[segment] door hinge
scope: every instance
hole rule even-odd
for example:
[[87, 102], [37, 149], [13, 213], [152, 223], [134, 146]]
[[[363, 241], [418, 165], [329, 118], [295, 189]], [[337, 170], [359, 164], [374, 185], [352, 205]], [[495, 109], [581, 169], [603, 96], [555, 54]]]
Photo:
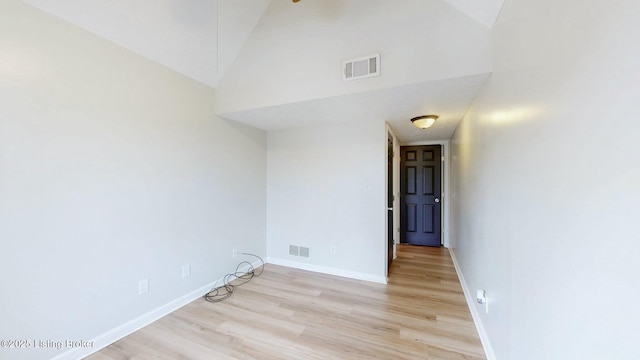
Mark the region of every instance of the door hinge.
[[441, 157], [441, 161], [444, 162], [445, 161], [445, 157], [443, 154]]

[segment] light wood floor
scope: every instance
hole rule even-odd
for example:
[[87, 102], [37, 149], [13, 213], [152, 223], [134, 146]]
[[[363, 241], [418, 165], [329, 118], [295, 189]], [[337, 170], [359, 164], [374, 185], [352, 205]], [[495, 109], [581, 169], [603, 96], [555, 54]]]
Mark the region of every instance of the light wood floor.
[[486, 359], [463, 294], [461, 287], [447, 249], [418, 247], [400, 245], [398, 251], [398, 258], [393, 262], [388, 286], [271, 265], [266, 265], [263, 275], [238, 288], [232, 297], [221, 303], [210, 303], [200, 299], [184, 307], [87, 358], [91, 360], [156, 359], [261, 359], [470, 359]]

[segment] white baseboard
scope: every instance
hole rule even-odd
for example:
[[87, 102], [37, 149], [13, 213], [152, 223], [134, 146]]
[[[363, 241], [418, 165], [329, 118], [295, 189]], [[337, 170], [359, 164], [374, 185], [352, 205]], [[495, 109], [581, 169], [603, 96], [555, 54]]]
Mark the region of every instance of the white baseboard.
[[[224, 276], [214, 282], [199, 288], [151, 311], [127, 322], [90, 340], [94, 345], [90, 348], [75, 348], [65, 352], [50, 360], [80, 360], [96, 352], [142, 328], [154, 322], [203, 296], [215, 286], [223, 283]], [[256, 261], [251, 264], [256, 268], [262, 265], [260, 261]], [[247, 271], [246, 267], [240, 271]]]
[[482, 323], [474, 295], [474, 292], [469, 289], [458, 262], [453, 249], [449, 248], [450, 255], [454, 264], [456, 272], [460, 281], [465, 297], [477, 330], [487, 358], [487, 360], [497, 360], [489, 339], [488, 335]]
[[386, 276], [377, 276], [365, 273], [355, 272], [336, 268], [321, 266], [310, 264], [297, 262], [289, 260], [277, 258], [267, 258], [267, 263], [293, 268], [315, 272], [332, 275], [361, 280], [379, 283], [386, 284], [387, 280]]

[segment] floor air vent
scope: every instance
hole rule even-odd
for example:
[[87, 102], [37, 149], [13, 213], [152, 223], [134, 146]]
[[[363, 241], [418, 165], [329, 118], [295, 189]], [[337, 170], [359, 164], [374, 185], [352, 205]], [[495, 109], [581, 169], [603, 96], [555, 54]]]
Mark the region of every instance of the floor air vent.
[[365, 78], [380, 75], [380, 53], [349, 60], [343, 62], [343, 80], [345, 81]]
[[309, 248], [307, 247], [300, 247], [299, 250], [299, 256], [307, 258], [309, 258]]
[[309, 247], [305, 247], [294, 245], [289, 245], [289, 255], [302, 257], [309, 258], [310, 254], [310, 249]]

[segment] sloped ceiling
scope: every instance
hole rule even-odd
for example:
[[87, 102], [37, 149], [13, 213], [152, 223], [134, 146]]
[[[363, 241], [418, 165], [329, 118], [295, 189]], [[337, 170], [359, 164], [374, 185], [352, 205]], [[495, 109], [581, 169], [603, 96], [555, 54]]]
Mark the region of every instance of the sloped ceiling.
[[455, 8], [466, 14], [473, 19], [487, 27], [491, 28], [495, 22], [501, 10], [505, 0], [443, 0]]
[[269, 4], [269, 0], [92, 0], [22, 0], [51, 14], [63, 19], [176, 71], [215, 88], [227, 69], [235, 59], [242, 46]]
[[[276, 5], [300, 6], [306, 2], [319, 8], [338, 9], [351, 0], [304, 0], [296, 5], [289, 0], [39, 0], [22, 0], [30, 4], [167, 67], [212, 87], [216, 87], [234, 63], [254, 29], [268, 9]], [[268, 130], [283, 127], [287, 121], [275, 120], [275, 116], [286, 116], [290, 118], [309, 113], [317, 105], [342, 109], [341, 119], [358, 109], [349, 107], [349, 103], [354, 104], [359, 101], [346, 102], [341, 96], [367, 103], [375, 102], [374, 116], [382, 116], [389, 122], [402, 142], [449, 138], [488, 74], [478, 76], [447, 81], [432, 81], [412, 87], [392, 85], [377, 91], [365, 91], [360, 95], [330, 96], [323, 100], [302, 101], [298, 104], [258, 108], [225, 115], [225, 117], [250, 124]], [[430, 0], [434, 2], [442, 1], [471, 19], [487, 28], [492, 26], [501, 9], [504, 0]], [[419, 132], [407, 127], [406, 117], [420, 115], [426, 104], [440, 104], [443, 112], [441, 131]], [[402, 106], [395, 106], [389, 101], [410, 98], [415, 102], [406, 101]], [[282, 57], [297, 50], [284, 48]], [[407, 97], [409, 89], [422, 96]]]
[[[22, 0], [28, 3], [120, 45], [124, 47], [192, 78], [209, 85], [215, 87], [235, 58], [269, 4], [272, 0], [69, 0]], [[504, 0], [443, 0], [487, 27], [491, 27], [500, 11]]]
[[[220, 116], [270, 131], [299, 127], [318, 126], [360, 121], [387, 121], [402, 143], [449, 139], [492, 70], [490, 29], [443, 1], [435, 0], [407, 0], [399, 1], [377, 0], [303, 0], [295, 5], [289, 0], [273, 0], [239, 56], [221, 82], [216, 97], [216, 110]], [[352, 81], [341, 81], [341, 64], [343, 60], [373, 53], [381, 53], [381, 76]], [[440, 115], [436, 125], [426, 131], [414, 127], [409, 120], [413, 117], [428, 114]]]

